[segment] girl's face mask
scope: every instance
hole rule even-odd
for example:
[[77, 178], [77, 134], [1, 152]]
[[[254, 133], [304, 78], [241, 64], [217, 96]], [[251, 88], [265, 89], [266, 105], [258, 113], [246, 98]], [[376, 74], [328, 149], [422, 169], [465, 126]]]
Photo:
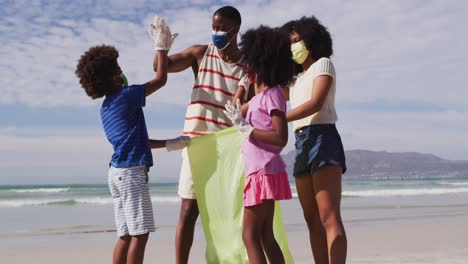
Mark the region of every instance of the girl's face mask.
[[307, 49], [303, 40], [291, 44], [292, 59], [298, 64], [302, 64], [305, 61], [309, 54], [309, 52]]

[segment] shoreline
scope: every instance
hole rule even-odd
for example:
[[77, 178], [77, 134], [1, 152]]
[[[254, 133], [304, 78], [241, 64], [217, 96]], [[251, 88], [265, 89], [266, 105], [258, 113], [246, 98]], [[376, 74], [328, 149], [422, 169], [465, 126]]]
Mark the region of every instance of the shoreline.
[[[441, 263], [463, 264], [468, 258], [468, 228], [465, 224], [468, 220], [468, 214], [458, 216], [442, 216], [437, 219], [405, 220], [368, 223], [361, 225], [354, 225], [345, 222], [348, 239], [348, 263]], [[5, 263], [103, 263], [110, 261], [114, 244], [117, 239], [114, 232], [97, 232], [95, 233], [74, 233], [36, 236], [0, 237], [0, 254]], [[171, 225], [159, 228], [150, 235], [145, 259], [145, 263], [174, 263], [174, 240], [175, 230]], [[286, 224], [289, 246], [296, 263], [310, 263], [312, 256], [309, 246], [307, 227], [303, 226], [291, 225], [295, 228], [287, 228], [290, 224]], [[190, 263], [204, 263], [204, 243], [201, 224], [197, 223], [192, 251], [190, 257]]]

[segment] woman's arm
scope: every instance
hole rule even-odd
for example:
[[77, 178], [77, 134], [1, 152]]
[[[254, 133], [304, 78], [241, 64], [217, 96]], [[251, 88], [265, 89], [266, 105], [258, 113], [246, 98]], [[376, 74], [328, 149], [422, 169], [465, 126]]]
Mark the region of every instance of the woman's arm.
[[286, 146], [288, 138], [288, 130], [287, 123], [285, 115], [282, 111], [275, 109], [271, 111], [272, 126], [272, 130], [262, 130], [254, 128], [250, 136], [252, 138], [265, 143], [274, 145], [282, 147]]
[[321, 110], [330, 89], [333, 79], [331, 76], [326, 75], [322, 75], [315, 78], [313, 84], [312, 95], [311, 99], [291, 110], [287, 112], [286, 117], [288, 122], [298, 120], [309, 116]]

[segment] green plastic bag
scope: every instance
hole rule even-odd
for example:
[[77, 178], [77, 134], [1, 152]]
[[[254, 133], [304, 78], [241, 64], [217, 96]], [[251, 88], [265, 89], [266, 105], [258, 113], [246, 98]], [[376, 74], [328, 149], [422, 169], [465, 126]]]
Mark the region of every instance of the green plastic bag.
[[[243, 191], [245, 180], [244, 167], [240, 151], [243, 138], [234, 127], [211, 134], [191, 139], [188, 149], [188, 153], [195, 191], [206, 242], [206, 263], [248, 263], [247, 254], [242, 239], [243, 207]], [[278, 201], [275, 206], [274, 227], [275, 237], [281, 247], [286, 263], [293, 263], [292, 257], [289, 250], [281, 214], [280, 205]]]

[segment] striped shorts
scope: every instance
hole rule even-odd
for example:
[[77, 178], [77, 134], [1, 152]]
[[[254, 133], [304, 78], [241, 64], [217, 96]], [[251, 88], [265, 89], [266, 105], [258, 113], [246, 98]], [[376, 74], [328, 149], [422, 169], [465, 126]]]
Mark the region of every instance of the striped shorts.
[[146, 166], [137, 166], [128, 168], [118, 168], [110, 167], [108, 174], [108, 182], [110, 191], [113, 199], [115, 219], [117, 234], [120, 237], [127, 235], [133, 236], [140, 235], [155, 231], [154, 219], [151, 198], [149, 193], [148, 176]]

